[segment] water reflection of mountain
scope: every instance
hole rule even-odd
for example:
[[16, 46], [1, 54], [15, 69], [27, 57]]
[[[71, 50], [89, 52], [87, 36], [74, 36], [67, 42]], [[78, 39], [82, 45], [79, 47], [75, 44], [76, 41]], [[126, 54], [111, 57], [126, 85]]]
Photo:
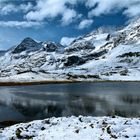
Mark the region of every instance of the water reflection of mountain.
[[[89, 93], [82, 94], [69, 92], [63, 93], [59, 92], [53, 93], [48, 92], [36, 93], [27, 93], [29, 94], [22, 92], [13, 92], [9, 91], [8, 93], [0, 93], [0, 107], [6, 107], [11, 110], [10, 115], [14, 114], [18, 114], [14, 119], [20, 114], [25, 120], [40, 119], [42, 119], [48, 117], [57, 116], [55, 117], [63, 116], [67, 116], [76, 115], [74, 116], [83, 115], [90, 115], [95, 116], [110, 115], [131, 116], [140, 116], [140, 112], [139, 108], [140, 102], [139, 103], [140, 95], [136, 97], [132, 95], [128, 94], [108, 94], [87, 94]], [[3, 113], [2, 110], [0, 113]]]
[[122, 95], [121, 94], [120, 99], [124, 102], [130, 104], [140, 104], [140, 95], [138, 96], [139, 95], [134, 96], [130, 94], [126, 95], [128, 96]]

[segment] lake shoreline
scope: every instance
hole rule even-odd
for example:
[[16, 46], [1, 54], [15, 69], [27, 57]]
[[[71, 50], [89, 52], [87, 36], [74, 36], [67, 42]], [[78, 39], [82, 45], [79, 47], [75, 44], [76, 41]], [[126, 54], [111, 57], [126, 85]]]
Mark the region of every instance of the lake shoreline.
[[44, 81], [36, 81], [22, 82], [0, 82], [0, 86], [23, 86], [38, 85], [53, 84], [61, 84], [76, 83], [99, 83], [104, 82], [102, 83], [111, 82], [115, 82], [113, 83], [122, 82], [131, 82], [129, 83], [134, 82], [140, 82], [140, 80], [48, 80]]

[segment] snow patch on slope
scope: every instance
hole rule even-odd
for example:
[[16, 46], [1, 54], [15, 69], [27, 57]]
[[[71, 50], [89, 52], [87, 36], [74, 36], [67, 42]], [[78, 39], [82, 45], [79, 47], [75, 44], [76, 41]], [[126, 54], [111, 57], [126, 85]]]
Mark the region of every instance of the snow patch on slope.
[[41, 140], [45, 139], [54, 140], [93, 140], [97, 140], [102, 139], [107, 140], [112, 139], [123, 140], [127, 139], [140, 140], [140, 120], [137, 118], [132, 118], [134, 119], [129, 118], [113, 117], [86, 117], [81, 116], [77, 117], [72, 117], [64, 118], [66, 117], [58, 118], [53, 118], [42, 120], [35, 121], [28, 123], [24, 123], [5, 128], [0, 132], [0, 139], [2, 140], [15, 139], [26, 139]]

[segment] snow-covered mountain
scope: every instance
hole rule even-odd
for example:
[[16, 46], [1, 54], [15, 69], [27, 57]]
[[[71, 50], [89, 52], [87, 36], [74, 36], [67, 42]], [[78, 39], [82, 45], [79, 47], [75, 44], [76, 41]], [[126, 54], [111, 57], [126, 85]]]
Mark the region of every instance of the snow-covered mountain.
[[79, 37], [73, 41], [70, 45], [65, 47], [60, 44], [52, 42], [39, 42], [34, 40], [30, 38], [25, 38], [21, 43], [14, 47], [13, 47], [6, 52], [0, 56], [0, 81], [25, 81], [31, 81], [64, 80], [140, 80], [140, 19], [131, 23], [127, 26], [122, 29], [116, 31], [112, 31], [97, 30], [90, 33], [84, 36]]

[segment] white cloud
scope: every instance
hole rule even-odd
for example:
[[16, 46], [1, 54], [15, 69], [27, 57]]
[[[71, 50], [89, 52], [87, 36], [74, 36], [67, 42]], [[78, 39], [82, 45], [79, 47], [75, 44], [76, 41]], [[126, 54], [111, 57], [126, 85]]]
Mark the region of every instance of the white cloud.
[[71, 23], [74, 19], [74, 17], [75, 19], [77, 15], [76, 11], [75, 11], [72, 9], [67, 9], [64, 13], [62, 19], [62, 25], [67, 25]]
[[81, 21], [78, 27], [78, 29], [82, 29], [90, 27], [93, 23], [94, 21], [91, 19], [85, 19]]
[[88, 15], [90, 16], [88, 17], [99, 16], [103, 14], [106, 14], [118, 12], [119, 10], [123, 10], [124, 11], [123, 13], [127, 16], [132, 17], [136, 16], [140, 16], [140, 12], [138, 11], [138, 7], [140, 4], [140, 0], [122, 0], [124, 1], [118, 0], [87, 0], [86, 5], [87, 7], [94, 8], [90, 11], [89, 11]]
[[31, 2], [26, 3], [28, 4], [22, 4], [19, 6], [19, 10], [20, 9], [24, 12], [26, 12], [34, 8], [33, 7], [33, 6]]
[[2, 15], [6, 15], [11, 12], [15, 12], [18, 11], [15, 6], [16, 5], [10, 4], [3, 6], [0, 7], [0, 14]]
[[23, 4], [17, 5], [11, 3], [7, 4], [3, 2], [3, 4], [1, 1], [0, 6], [0, 14], [3, 15], [11, 14], [12, 13], [21, 11], [24, 12], [28, 12], [31, 8], [32, 10], [33, 6], [29, 1], [27, 4]]
[[26, 28], [38, 26], [40, 26], [44, 23], [41, 22], [38, 22], [26, 21], [0, 21], [0, 27], [14, 27], [21, 28], [19, 27]]
[[[92, 18], [94, 19], [95, 16], [98, 16], [110, 14], [117, 12], [120, 10], [125, 15], [131, 19], [133, 17], [139, 17], [140, 15], [140, 0], [91, 0], [32, 0], [35, 1], [36, 5], [33, 4], [32, 1], [28, 0], [21, 0], [21, 4], [17, 5], [13, 2], [10, 0], [0, 0], [0, 15], [5, 15], [10, 14], [14, 12], [22, 12], [24, 20], [30, 21], [34, 21], [38, 22], [46, 20], [50, 21], [50, 19], [54, 19], [53, 20], [57, 19], [61, 21], [61, 25], [69, 25], [69, 24], [79, 20], [80, 19], [82, 20], [78, 28], [83, 29], [89, 27], [93, 22]], [[82, 15], [77, 9], [79, 3], [85, 4], [85, 7], [89, 8], [88, 9], [88, 17], [85, 16], [87, 15], [80, 16]], [[81, 17], [89, 18], [90, 19], [85, 20]]]
[[33, 11], [28, 12], [26, 16], [24, 17], [28, 20], [43, 21], [44, 19], [51, 18], [55, 18], [59, 16], [63, 17], [62, 18], [61, 20], [63, 25], [67, 25], [71, 23], [74, 19], [77, 15], [78, 16], [76, 11], [73, 9], [68, 7], [67, 4], [68, 3], [72, 5], [76, 4], [79, 0], [70, 0], [72, 1], [66, 0], [39, 0], [36, 7], [35, 6], [35, 10]]
[[71, 37], [62, 37], [60, 43], [61, 44], [64, 46], [66, 46], [71, 45], [69, 44], [77, 38]]
[[136, 4], [138, 5], [133, 5], [126, 9], [123, 13], [124, 14], [128, 16], [129, 17], [135, 17], [140, 16], [140, 4]]
[[37, 4], [36, 9], [35, 11], [30, 11], [26, 16], [27, 19], [30, 20], [36, 20], [41, 21], [45, 19], [46, 18], [50, 18], [55, 17], [63, 13], [65, 9], [64, 4], [65, 4], [63, 0], [62, 1], [58, 0], [46, 0], [48, 1], [44, 0], [39, 0]]

